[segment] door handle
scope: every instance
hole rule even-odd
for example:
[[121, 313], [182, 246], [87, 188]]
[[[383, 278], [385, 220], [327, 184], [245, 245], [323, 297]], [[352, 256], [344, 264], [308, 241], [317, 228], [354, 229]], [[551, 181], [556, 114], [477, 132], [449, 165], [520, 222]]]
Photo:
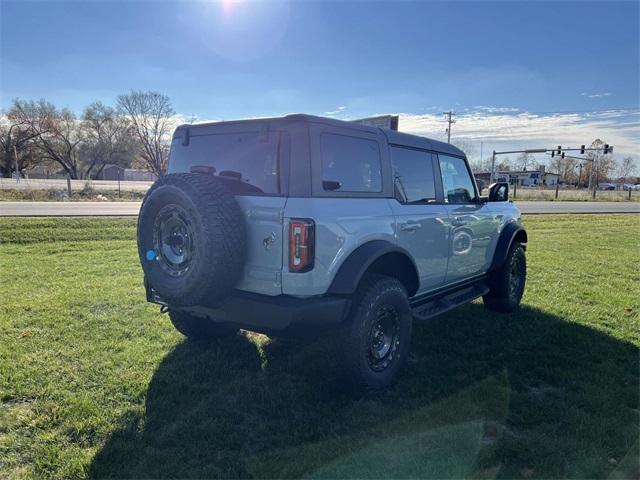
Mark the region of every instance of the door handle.
[[452, 226], [457, 227], [465, 225], [467, 222], [463, 220], [464, 219], [458, 217], [451, 221]]
[[403, 231], [412, 232], [417, 230], [421, 228], [422, 227], [422, 223], [412, 222], [408, 222], [400, 225], [401, 230]]

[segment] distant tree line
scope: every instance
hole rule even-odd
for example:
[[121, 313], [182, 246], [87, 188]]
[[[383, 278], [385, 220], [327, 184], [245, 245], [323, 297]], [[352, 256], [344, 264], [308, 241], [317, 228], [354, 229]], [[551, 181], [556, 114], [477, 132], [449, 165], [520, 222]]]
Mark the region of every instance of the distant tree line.
[[127, 94], [118, 96], [113, 107], [98, 101], [87, 106], [79, 117], [67, 108], [59, 108], [44, 99], [38, 101], [15, 99], [9, 108], [0, 114], [0, 175], [10, 177], [16, 173], [21, 176], [38, 165], [48, 165], [56, 172], [67, 174], [73, 179], [87, 179], [99, 177], [106, 165], [116, 165], [122, 168], [136, 167], [145, 169], [159, 176], [166, 172], [171, 133], [175, 125], [175, 114], [168, 96], [152, 91], [131, 91]]
[[[595, 152], [589, 151], [584, 155], [585, 160], [577, 160], [573, 158], [562, 158], [561, 155], [556, 155], [552, 158], [548, 157], [542, 158], [530, 153], [522, 153], [513, 159], [507, 156], [496, 156], [495, 171], [516, 171], [537, 170], [541, 164], [545, 166], [547, 172], [558, 174], [561, 183], [587, 185], [596, 156]], [[632, 157], [625, 157], [617, 161], [611, 154], [604, 155], [600, 153], [597, 157], [596, 168], [594, 172], [594, 180], [597, 176], [598, 182], [623, 180], [623, 182], [634, 177], [638, 172], [636, 162]], [[487, 172], [491, 170], [491, 155], [481, 159], [470, 162], [473, 172]], [[475, 157], [475, 146], [467, 141], [463, 141], [455, 144], [460, 148], [470, 157]], [[606, 142], [596, 138], [591, 144], [590, 148], [602, 148]], [[581, 163], [583, 168], [578, 168]]]

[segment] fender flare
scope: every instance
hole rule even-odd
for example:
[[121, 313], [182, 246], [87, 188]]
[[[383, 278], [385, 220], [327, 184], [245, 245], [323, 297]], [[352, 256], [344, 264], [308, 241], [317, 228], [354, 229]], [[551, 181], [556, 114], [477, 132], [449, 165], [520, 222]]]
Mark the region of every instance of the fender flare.
[[412, 271], [409, 274], [413, 280], [407, 290], [410, 297], [415, 294], [419, 285], [418, 269], [411, 255], [404, 249], [385, 240], [373, 240], [358, 247], [343, 261], [332, 281], [327, 293], [348, 295], [355, 292], [361, 279], [374, 262], [383, 256], [392, 253], [399, 254], [405, 257], [410, 263]]
[[503, 229], [498, 240], [494, 253], [492, 262], [489, 270], [494, 271], [500, 268], [505, 262], [510, 248], [514, 240], [519, 241], [524, 244], [526, 249], [527, 237], [526, 230], [520, 225], [514, 222], [513, 222], [506, 225]]

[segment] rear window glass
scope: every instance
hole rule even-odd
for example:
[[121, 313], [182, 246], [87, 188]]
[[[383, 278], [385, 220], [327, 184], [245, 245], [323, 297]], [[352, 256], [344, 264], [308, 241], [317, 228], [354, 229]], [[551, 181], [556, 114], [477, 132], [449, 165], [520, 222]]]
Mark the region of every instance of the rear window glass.
[[266, 141], [259, 131], [250, 132], [219, 134], [198, 136], [194, 135], [192, 130], [188, 145], [182, 145], [182, 138], [175, 139], [172, 144], [169, 166], [169, 173], [182, 172], [189, 172], [192, 167], [198, 165], [215, 167], [215, 175], [225, 179], [234, 193], [261, 194], [259, 193], [275, 194], [279, 193], [277, 145], [276, 137], [271, 134]]
[[327, 191], [350, 192], [381, 192], [382, 188], [381, 177], [381, 165], [379, 148], [376, 141], [355, 137], [325, 133], [321, 137], [322, 173], [323, 189]]

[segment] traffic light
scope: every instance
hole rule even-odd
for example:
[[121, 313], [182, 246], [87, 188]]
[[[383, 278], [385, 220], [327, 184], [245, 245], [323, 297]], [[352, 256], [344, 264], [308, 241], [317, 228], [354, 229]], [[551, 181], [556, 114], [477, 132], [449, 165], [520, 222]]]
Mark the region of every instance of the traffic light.
[[558, 154], [561, 154], [562, 147], [559, 145], [557, 151]]
[[585, 154], [585, 145], [581, 145], [580, 155], [581, 154]]
[[613, 151], [613, 146], [609, 146], [608, 144], [605, 144], [603, 153], [605, 154], [612, 153]]
[[552, 150], [551, 153], [551, 157], [554, 158], [555, 154], [555, 150]]
[[565, 157], [565, 152], [562, 152], [561, 157], [563, 160]]

